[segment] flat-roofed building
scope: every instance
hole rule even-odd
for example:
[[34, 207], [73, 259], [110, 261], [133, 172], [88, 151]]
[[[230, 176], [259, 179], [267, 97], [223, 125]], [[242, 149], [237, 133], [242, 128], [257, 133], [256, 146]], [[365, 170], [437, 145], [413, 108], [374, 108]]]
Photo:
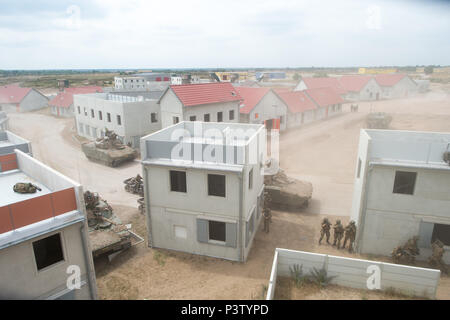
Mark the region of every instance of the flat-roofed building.
[[181, 122], [149, 135], [141, 139], [141, 150], [145, 197], [146, 217], [149, 246], [186, 252], [237, 261], [246, 261], [262, 215], [264, 181], [263, 177], [266, 136], [263, 125], [230, 123]]
[[[12, 153], [0, 154], [0, 286], [0, 299], [97, 299], [96, 281], [88, 233], [86, 213], [84, 203], [82, 186], [21, 151], [19, 145]], [[13, 190], [14, 185], [19, 182], [31, 183], [39, 188], [35, 193], [18, 193]]]

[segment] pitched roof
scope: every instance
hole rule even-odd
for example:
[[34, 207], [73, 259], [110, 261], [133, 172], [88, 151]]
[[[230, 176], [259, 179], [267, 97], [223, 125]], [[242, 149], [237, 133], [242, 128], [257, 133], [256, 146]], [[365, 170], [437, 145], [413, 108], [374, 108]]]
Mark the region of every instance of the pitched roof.
[[23, 99], [32, 89], [33, 88], [23, 88], [16, 85], [7, 85], [5, 86], [0, 86], [0, 103], [3, 104], [16, 104], [20, 103]]
[[322, 88], [308, 89], [304, 90], [307, 95], [318, 105], [321, 107], [328, 106], [330, 105], [343, 103], [344, 101], [332, 88], [326, 87], [327, 88]]
[[372, 76], [358, 75], [347, 75], [340, 78], [339, 77], [339, 82], [344, 90], [348, 91], [357, 92], [361, 91], [366, 84], [373, 78]]
[[98, 86], [90, 86], [86, 87], [74, 87], [66, 88], [64, 92], [60, 92], [57, 96], [50, 100], [48, 104], [51, 106], [61, 107], [66, 108], [70, 107], [73, 103], [73, 95], [76, 94], [85, 94], [99, 92], [103, 92], [102, 88]]
[[276, 92], [277, 94], [283, 101], [287, 106], [289, 110], [293, 113], [304, 112], [304, 111], [316, 109], [315, 105], [309, 97], [302, 91], [285, 91], [283, 92]]
[[170, 87], [184, 106], [190, 106], [236, 101], [242, 100], [241, 98], [231, 83], [215, 82], [217, 83], [188, 84], [184, 85], [171, 85]]
[[306, 78], [302, 78], [302, 80], [307, 85], [305, 86], [309, 89], [313, 89], [317, 88], [330, 87], [334, 89], [337, 94], [342, 94], [346, 93], [346, 91], [342, 86], [339, 81], [338, 78], [332, 77], [308, 77]]
[[401, 80], [407, 75], [404, 74], [379, 74], [375, 76], [375, 79], [380, 86], [392, 86], [399, 82]]
[[241, 104], [240, 113], [248, 114], [261, 100], [270, 90], [270, 88], [261, 88], [239, 87], [235, 87], [236, 90], [243, 100], [242, 100]]

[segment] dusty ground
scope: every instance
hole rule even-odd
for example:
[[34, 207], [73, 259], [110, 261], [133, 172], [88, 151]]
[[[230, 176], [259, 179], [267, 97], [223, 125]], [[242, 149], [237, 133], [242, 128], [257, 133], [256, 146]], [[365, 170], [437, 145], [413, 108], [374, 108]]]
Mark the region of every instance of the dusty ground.
[[329, 285], [324, 288], [320, 288], [319, 286], [312, 284], [306, 284], [300, 287], [296, 287], [293, 279], [282, 277], [277, 278], [277, 285], [274, 298], [276, 300], [394, 300], [417, 299], [412, 297], [397, 294], [394, 292], [383, 292], [366, 290], [356, 289], [334, 285]]
[[[370, 110], [390, 112], [393, 116], [392, 129], [450, 131], [450, 99], [448, 93], [435, 92], [418, 98], [364, 103], [359, 103], [359, 113], [349, 113], [348, 106], [344, 106], [344, 114], [335, 118], [281, 134], [280, 151], [281, 166], [290, 175], [313, 182], [313, 198], [309, 208], [301, 213], [274, 212], [269, 234], [264, 233], [260, 224], [247, 264], [243, 264], [163, 250], [150, 249], [141, 244], [120, 255], [110, 263], [103, 260], [96, 260], [97, 281], [100, 297], [104, 299], [261, 299], [268, 282], [275, 247], [355, 257], [359, 256], [325, 245], [317, 246], [320, 221], [326, 214], [333, 222], [338, 215], [346, 224], [351, 207], [352, 190], [359, 131], [364, 125], [364, 118]], [[143, 216], [138, 213], [136, 201], [138, 197], [124, 191], [122, 181], [142, 171], [137, 161], [118, 168], [111, 168], [89, 162], [81, 151], [77, 140], [73, 138], [74, 119], [59, 119], [41, 112], [10, 114], [10, 125], [12, 131], [32, 141], [35, 157], [84, 185], [86, 189], [99, 192], [114, 208], [116, 213], [124, 223], [132, 223], [135, 230], [145, 236], [145, 225]], [[438, 299], [450, 299], [450, 277], [442, 277], [438, 291]], [[365, 258], [389, 261], [386, 257], [369, 257]]]

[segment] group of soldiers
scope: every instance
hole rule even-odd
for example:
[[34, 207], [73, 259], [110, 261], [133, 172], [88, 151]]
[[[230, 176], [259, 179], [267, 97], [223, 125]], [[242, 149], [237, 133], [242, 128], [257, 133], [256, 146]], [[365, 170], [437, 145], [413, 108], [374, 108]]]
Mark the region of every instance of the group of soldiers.
[[97, 148], [102, 149], [115, 149], [120, 150], [125, 148], [123, 144], [119, 139], [117, 134], [112, 131], [105, 128], [105, 134], [103, 138], [101, 138], [97, 139], [95, 144]]
[[[341, 247], [341, 241], [344, 236], [344, 240], [342, 248], [346, 248], [347, 241], [349, 241], [349, 246], [348, 248], [349, 252], [352, 252], [355, 239], [356, 235], [356, 225], [354, 221], [350, 221], [348, 225], [345, 227], [342, 225], [341, 220], [337, 220], [333, 227], [334, 235], [334, 240], [332, 245], [337, 247], [339, 250]], [[332, 225], [328, 218], [324, 218], [321, 224], [321, 233], [319, 241], [319, 246], [325, 236], [328, 244], [330, 244], [330, 231]]]

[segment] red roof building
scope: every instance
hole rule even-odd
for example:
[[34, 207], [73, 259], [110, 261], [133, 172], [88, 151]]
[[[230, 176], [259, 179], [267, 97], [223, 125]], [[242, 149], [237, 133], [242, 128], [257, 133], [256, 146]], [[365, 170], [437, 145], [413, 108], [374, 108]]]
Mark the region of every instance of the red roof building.
[[66, 88], [64, 92], [60, 92], [57, 96], [50, 100], [48, 104], [51, 108], [52, 113], [58, 116], [64, 115], [69, 116], [73, 115], [73, 95], [78, 94], [86, 94], [99, 92], [103, 92], [102, 87], [96, 86], [88, 86], [86, 87], [74, 87]]
[[38, 91], [32, 88], [23, 88], [16, 85], [7, 85], [5, 86], [0, 86], [0, 105], [4, 110], [9, 109], [12, 111], [22, 112], [23, 111], [29, 111], [39, 109], [44, 107], [48, 104], [48, 99]]
[[316, 109], [316, 106], [312, 100], [306, 95], [304, 91], [294, 91], [290, 92], [281, 92], [277, 93], [278, 95], [283, 101], [287, 106], [291, 113], [299, 113], [307, 111]]
[[417, 83], [408, 76], [407, 74], [380, 74], [375, 76], [375, 80], [382, 90], [382, 97], [387, 99], [398, 98], [402, 98], [410, 96], [418, 91]]
[[375, 80], [374, 76], [360, 75], [348, 75], [340, 77], [339, 81], [342, 86], [347, 92], [345, 95], [345, 99], [351, 101], [359, 101], [378, 100], [381, 95], [381, 88]]
[[396, 84], [406, 76], [405, 74], [379, 74], [375, 76], [375, 79], [380, 86], [392, 86]]
[[302, 78], [302, 79], [297, 87], [297, 90], [312, 89], [328, 87], [333, 89], [337, 94], [341, 95], [346, 93], [346, 91], [340, 83], [338, 78], [332, 77], [309, 77], [307, 78]]
[[328, 87], [327, 87], [322, 88], [308, 89], [304, 92], [320, 107], [324, 107], [334, 105], [342, 104], [344, 101], [332, 88]]
[[231, 83], [206, 83], [202, 84], [171, 85], [170, 88], [175, 94], [184, 106], [191, 106], [236, 101], [240, 101], [241, 97]]
[[270, 90], [270, 88], [262, 88], [240, 87], [235, 87], [236, 90], [241, 97], [242, 98], [241, 103], [240, 113], [247, 114], [255, 107]]
[[347, 91], [356, 92], [360, 92], [373, 77], [372, 76], [356, 75], [348, 75], [346, 76], [342, 76], [339, 80], [340, 83], [343, 89]]

